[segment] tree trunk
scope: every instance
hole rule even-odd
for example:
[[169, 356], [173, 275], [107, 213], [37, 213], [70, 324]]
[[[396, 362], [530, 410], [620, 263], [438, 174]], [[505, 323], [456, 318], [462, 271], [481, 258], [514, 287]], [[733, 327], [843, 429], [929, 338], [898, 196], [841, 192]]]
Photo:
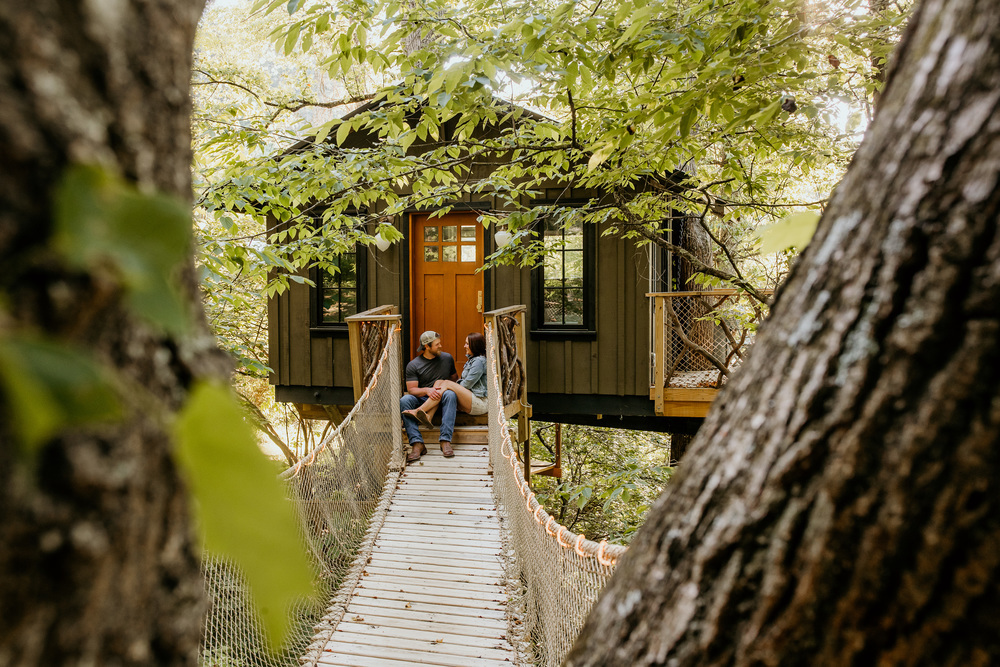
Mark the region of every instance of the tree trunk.
[[[702, 318], [710, 311], [704, 302], [697, 298], [686, 298], [676, 303], [675, 310], [679, 320], [679, 324], [691, 342], [710, 351], [714, 351], [715, 324], [711, 321]], [[706, 265], [710, 267], [714, 266], [714, 256], [711, 238], [695, 215], [689, 215], [684, 219], [681, 246]], [[688, 260], [681, 258], [679, 262], [681, 291], [705, 291], [706, 287], [691, 280], [698, 271]], [[702, 354], [696, 350], [688, 348], [688, 359], [683, 365], [684, 370], [702, 371], [715, 369], [714, 365]]]
[[876, 120], [808, 246], [783, 289], [746, 365], [721, 393], [677, 475], [656, 505], [594, 610], [566, 664], [573, 665], [1000, 665], [1000, 468], [1000, 234], [1000, 17], [993, 0], [928, 0], [914, 14]]
[[[134, 0], [118, 2], [78, 2], [74, 0], [34, 0], [0, 3], [0, 265], [0, 330], [43, 333], [66, 343], [86, 347], [119, 373], [124, 385], [141, 389], [125, 399], [126, 420], [113, 426], [67, 429], [45, 444], [36, 457], [24, 458], [14, 452], [9, 401], [0, 396], [0, 665], [151, 665], [196, 664], [202, 615], [202, 589], [184, 489], [171, 455], [169, 415], [180, 406], [194, 377], [225, 374], [225, 366], [202, 324], [198, 334], [183, 340], [169, 340], [131, 317], [117, 289], [63, 265], [50, 248], [53, 186], [71, 163], [98, 163], [144, 188], [155, 188], [190, 201], [189, 79], [194, 32], [204, 0]], [[194, 294], [193, 271], [188, 266], [184, 284]]]

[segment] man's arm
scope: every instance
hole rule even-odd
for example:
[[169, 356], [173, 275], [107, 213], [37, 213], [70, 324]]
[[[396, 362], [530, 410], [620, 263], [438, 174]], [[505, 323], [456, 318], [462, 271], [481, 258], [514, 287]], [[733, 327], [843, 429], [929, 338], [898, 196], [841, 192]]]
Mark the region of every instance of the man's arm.
[[439, 399], [442, 393], [435, 387], [419, 387], [419, 381], [414, 380], [412, 381], [407, 381], [406, 384], [407, 392], [415, 396], [425, 396], [430, 399]]
[[429, 388], [419, 387], [419, 381], [415, 380], [407, 381], [406, 384], [407, 392], [415, 396], [427, 396], [430, 390]]

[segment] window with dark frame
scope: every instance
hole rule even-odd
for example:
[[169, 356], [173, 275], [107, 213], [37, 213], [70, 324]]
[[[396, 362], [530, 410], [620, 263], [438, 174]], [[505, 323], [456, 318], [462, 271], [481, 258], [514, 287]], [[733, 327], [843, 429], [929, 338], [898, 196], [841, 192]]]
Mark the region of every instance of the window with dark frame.
[[533, 271], [534, 321], [533, 333], [538, 334], [550, 333], [556, 335], [588, 334], [594, 332], [594, 302], [593, 287], [595, 234], [591, 224], [586, 226], [579, 220], [566, 226], [554, 220], [544, 220], [541, 225], [542, 241], [547, 252], [542, 264]]
[[346, 318], [357, 313], [359, 301], [358, 272], [358, 251], [343, 254], [333, 257], [330, 267], [317, 270], [317, 303], [319, 310], [317, 321], [318, 325], [331, 325], [346, 324]]

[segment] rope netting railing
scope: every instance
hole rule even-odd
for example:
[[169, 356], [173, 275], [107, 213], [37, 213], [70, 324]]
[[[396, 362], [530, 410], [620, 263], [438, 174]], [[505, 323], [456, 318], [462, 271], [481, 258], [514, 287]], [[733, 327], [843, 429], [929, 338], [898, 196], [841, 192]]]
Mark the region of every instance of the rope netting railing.
[[289, 667], [314, 663], [326, 639], [336, 626], [357, 583], [363, 563], [371, 550], [403, 465], [399, 403], [401, 380], [401, 345], [398, 318], [370, 323], [371, 337], [384, 342], [378, 351], [370, 380], [351, 412], [310, 454], [280, 475], [287, 485], [288, 498], [296, 507], [301, 521], [302, 537], [315, 567], [315, 593], [313, 601], [303, 601], [292, 610], [292, 629], [284, 646], [271, 653], [263, 637], [260, 620], [252, 605], [240, 570], [229, 560], [208, 554], [203, 557], [203, 568], [210, 607], [206, 619], [200, 663], [207, 667]]
[[517, 456], [517, 448], [511, 437], [511, 426], [506, 416], [498, 362], [498, 337], [491, 322], [486, 322], [490, 456], [494, 474], [493, 493], [502, 517], [508, 579], [514, 584], [508, 611], [511, 620], [508, 636], [527, 663], [541, 665], [559, 665], [569, 651], [597, 597], [606, 584], [626, 547], [589, 540], [559, 524], [541, 505], [525, 480], [523, 467]]
[[[659, 379], [653, 377], [653, 385], [674, 388], [719, 388], [725, 382], [730, 372], [741, 364], [753, 342], [757, 326], [765, 318], [767, 306], [757, 302], [747, 294], [731, 290], [712, 290], [701, 292], [652, 293], [647, 295], [654, 299], [654, 331], [653, 340], [654, 354], [662, 355], [655, 366], [659, 368]], [[764, 290], [768, 295], [772, 290]]]

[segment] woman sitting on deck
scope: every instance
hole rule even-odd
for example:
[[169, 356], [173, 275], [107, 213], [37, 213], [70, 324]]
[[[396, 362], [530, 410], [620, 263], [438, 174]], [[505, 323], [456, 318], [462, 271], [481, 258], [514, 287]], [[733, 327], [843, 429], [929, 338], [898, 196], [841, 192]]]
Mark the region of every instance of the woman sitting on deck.
[[[486, 348], [485, 339], [482, 334], [475, 332], [468, 335], [464, 344], [467, 360], [458, 383], [450, 380], [437, 380], [433, 387], [441, 390], [442, 394], [446, 390], [451, 390], [456, 394], [459, 411], [474, 415], [485, 414], [488, 410], [486, 399], [487, 390], [486, 383]], [[402, 412], [413, 417], [426, 427], [431, 427], [431, 421], [441, 399], [429, 399], [418, 408]]]

